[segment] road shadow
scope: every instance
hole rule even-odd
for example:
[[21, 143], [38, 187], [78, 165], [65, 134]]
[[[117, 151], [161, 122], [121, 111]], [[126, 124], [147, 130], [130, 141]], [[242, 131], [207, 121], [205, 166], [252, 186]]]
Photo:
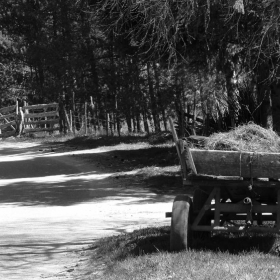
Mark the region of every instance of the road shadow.
[[[0, 149], [0, 156], [2, 160], [0, 164], [0, 203], [15, 203], [19, 205], [70, 205], [83, 202], [105, 199], [110, 196], [126, 196], [139, 198], [138, 203], [149, 203], [170, 201], [169, 195], [175, 196], [178, 192], [183, 193], [187, 190], [182, 188], [180, 173], [170, 173], [157, 176], [148, 176], [128, 173], [136, 169], [147, 168], [157, 166], [164, 167], [175, 161], [176, 153], [175, 147], [155, 147], [133, 150], [117, 150], [94, 152], [82, 149], [82, 155], [78, 149], [72, 149], [60, 143], [46, 143], [17, 148], [9, 142], [6, 149]], [[73, 164], [60, 164], [71, 159], [75, 160]], [[83, 172], [83, 165], [87, 165], [90, 172]]]
[[[109, 177], [105, 178], [100, 177], [98, 180], [91, 179], [91, 174], [82, 174], [76, 174], [65, 176], [61, 180], [60, 182], [30, 182], [32, 181], [11, 183], [0, 187], [0, 203], [13, 203], [19, 206], [45, 205], [58, 206], [67, 206], [79, 203], [83, 203], [91, 201], [101, 201], [110, 197], [119, 198], [117, 197], [139, 198], [138, 203], [157, 202], [165, 201], [169, 200], [165, 197], [148, 192], [144, 192], [143, 189], [137, 188], [132, 188], [120, 187], [114, 183], [113, 179]], [[73, 179], [74, 176], [77, 179]], [[81, 179], [78, 178], [80, 175]]]
[[67, 140], [65, 143], [67, 145], [77, 146], [81, 148], [95, 148], [107, 146], [114, 146], [120, 144], [135, 144], [140, 142], [144, 142], [150, 144], [160, 144], [165, 143], [168, 141], [172, 141], [172, 136], [170, 131], [162, 131], [162, 132], [146, 134], [119, 136], [102, 136], [100, 137], [92, 135], [93, 136], [82, 136]]

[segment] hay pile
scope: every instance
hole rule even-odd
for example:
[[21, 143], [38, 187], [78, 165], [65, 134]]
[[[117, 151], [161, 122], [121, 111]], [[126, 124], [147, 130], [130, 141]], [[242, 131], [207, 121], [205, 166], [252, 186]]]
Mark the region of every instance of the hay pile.
[[280, 152], [280, 137], [272, 130], [263, 128], [253, 123], [248, 123], [248, 124], [240, 126], [228, 132], [224, 133], [216, 133], [212, 135], [207, 139], [205, 144], [205, 148], [211, 150], [226, 150], [239, 151], [262, 152], [272, 152], [276, 153]]

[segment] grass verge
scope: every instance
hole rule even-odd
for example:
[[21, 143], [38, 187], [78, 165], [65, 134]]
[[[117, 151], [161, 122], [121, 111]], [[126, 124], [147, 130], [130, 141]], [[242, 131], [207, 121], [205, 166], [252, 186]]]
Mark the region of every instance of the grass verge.
[[164, 227], [160, 228], [148, 228], [135, 231], [131, 233], [102, 239], [95, 243], [94, 247], [98, 256], [102, 258], [107, 267], [103, 274], [99, 279], [140, 279], [212, 279], [242, 279], [246, 280], [255, 279], [279, 279], [280, 273], [279, 251], [278, 238], [273, 235], [235, 235], [231, 234], [221, 235], [217, 235], [204, 239], [198, 238], [194, 240], [193, 247], [189, 250], [177, 253], [171, 253], [168, 251], [169, 245], [169, 227]]

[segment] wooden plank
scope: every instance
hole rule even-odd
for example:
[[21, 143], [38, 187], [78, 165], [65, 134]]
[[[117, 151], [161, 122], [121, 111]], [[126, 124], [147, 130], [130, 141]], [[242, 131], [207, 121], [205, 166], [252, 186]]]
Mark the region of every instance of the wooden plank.
[[169, 122], [171, 130], [173, 137], [173, 141], [174, 141], [177, 152], [180, 162], [181, 168], [181, 172], [184, 180], [185, 177], [186, 179], [186, 161], [185, 156], [180, 149], [180, 145], [178, 137], [172, 120], [170, 116], [169, 118]]
[[25, 109], [29, 110], [40, 109], [49, 108], [53, 107], [58, 108], [58, 103], [52, 103], [50, 104], [46, 104], [32, 105], [28, 105], [23, 107], [24, 111]]
[[66, 121], [68, 128], [69, 131], [71, 131], [70, 123], [68, 115], [65, 108], [64, 107], [64, 112]]
[[[254, 226], [246, 228], [247, 227], [241, 226], [239, 227], [215, 227], [214, 226], [213, 231], [222, 232], [247, 232], [264, 233], [280, 233], [280, 230], [276, 228], [266, 227], [262, 227]], [[198, 230], [204, 230], [202, 229], [195, 229]]]
[[16, 121], [12, 121], [10, 122], [5, 124], [1, 124], [0, 127], [0, 129], [3, 129], [11, 126], [16, 125]]
[[253, 177], [264, 178], [280, 178], [280, 153], [256, 153], [246, 152], [230, 151], [206, 150], [190, 149], [196, 169], [198, 174], [202, 174], [220, 176], [237, 176], [249, 178]]
[[[239, 204], [221, 203], [220, 206], [220, 211], [226, 213], [232, 213], [230, 212], [237, 213], [246, 213], [251, 206], [249, 205]], [[255, 213], [276, 213], [277, 211], [277, 205], [253, 205], [252, 208], [252, 212]], [[214, 203], [211, 207], [215, 207]]]
[[[87, 124], [88, 126], [87, 113], [87, 102], [85, 102], [85, 135], [87, 136], [88, 131]], [[67, 113], [65, 112], [66, 117], [67, 117]], [[70, 125], [68, 125], [68, 128], [70, 128]], [[67, 122], [69, 123], [68, 120]]]
[[221, 196], [220, 188], [217, 188], [216, 194], [215, 197], [215, 204], [214, 221], [214, 226], [220, 226], [220, 220], [221, 204], [220, 202]]
[[45, 117], [58, 116], [58, 112], [54, 111], [50, 112], [46, 112], [38, 113], [29, 113], [24, 115], [25, 118], [34, 118]]
[[15, 136], [16, 132], [14, 131], [10, 131], [8, 132], [7, 132], [0, 134], [0, 138], [5, 138], [13, 136]]
[[59, 123], [59, 119], [57, 118], [58, 119], [49, 120], [33, 121], [27, 121], [23, 123], [26, 125], [36, 125], [51, 124], [55, 124]]
[[[189, 175], [187, 180], [183, 180], [183, 184], [187, 186], [194, 185], [200, 185], [211, 188], [212, 187], [240, 187], [238, 188], [244, 187], [248, 187], [249, 183], [251, 182], [247, 180], [243, 180], [239, 178], [239, 180], [233, 179], [222, 179], [222, 180], [210, 178], [206, 176], [191, 176]], [[275, 188], [280, 188], [280, 181], [268, 181], [268, 179], [266, 180], [254, 180], [254, 187]]]
[[165, 218], [172, 218], [172, 212], [166, 212], [165, 214]]
[[[247, 217], [247, 213], [226, 213], [226, 219], [232, 221], [245, 221]], [[275, 221], [274, 215], [272, 214], [265, 214], [267, 215], [262, 215], [262, 221]], [[254, 216], [253, 219], [257, 221], [258, 217], [256, 216]], [[221, 216], [223, 220], [223, 213], [221, 213]]]
[[[8, 114], [6, 115], [0, 116], [0, 121], [3, 120], [5, 120], [9, 118], [13, 118], [11, 117], [15, 118], [16, 114], [17, 113], [10, 113], [12, 114]], [[9, 122], [8, 119], [7, 121]]]
[[[0, 112], [0, 116], [3, 116], [4, 118], [4, 121], [7, 123], [11, 122], [9, 120], [5, 118], [5, 115], [4, 117]], [[11, 125], [11, 127], [15, 132], [16, 128], [15, 127]]]
[[179, 145], [178, 142], [178, 138], [173, 122], [171, 118], [169, 116], [169, 122], [173, 138], [173, 140], [175, 144], [178, 156], [181, 162], [181, 156], [180, 149], [178, 145]]
[[276, 220], [276, 225], [277, 229], [279, 229], [280, 231], [280, 190], [278, 190], [277, 195], [277, 205]]
[[178, 140], [180, 154], [181, 162], [181, 166], [182, 170], [183, 178], [187, 178], [187, 168], [186, 159], [183, 157], [185, 157], [185, 153], [183, 140], [179, 139], [181, 140]]
[[171, 130], [173, 137], [173, 139], [175, 143], [178, 142], [178, 138], [174, 125], [172, 120], [170, 116], [169, 118], [169, 122]]
[[16, 110], [16, 105], [12, 105], [12, 106], [5, 107], [0, 109], [0, 113], [3, 114], [8, 113], [8, 112]]
[[48, 128], [42, 127], [44, 128], [26, 128], [25, 127], [24, 132], [29, 133], [34, 132], [49, 131], [59, 130], [59, 127]]
[[246, 232], [265, 233], [280, 233], [280, 230], [276, 228], [254, 226], [246, 228], [245, 226], [230, 226], [226, 227], [218, 226], [220, 227], [204, 226], [191, 226], [192, 230], [197, 231], [204, 231], [223, 232]]
[[215, 196], [217, 191], [217, 188], [214, 188], [213, 190], [206, 201], [204, 205], [197, 216], [194, 221], [193, 226], [197, 226], [201, 220], [205, 213], [205, 212], [211, 208], [211, 204], [212, 200]]
[[189, 148], [187, 146], [186, 154], [187, 152], [188, 167], [189, 165], [194, 174], [197, 174], [197, 170], [193, 160], [192, 153], [191, 153]]

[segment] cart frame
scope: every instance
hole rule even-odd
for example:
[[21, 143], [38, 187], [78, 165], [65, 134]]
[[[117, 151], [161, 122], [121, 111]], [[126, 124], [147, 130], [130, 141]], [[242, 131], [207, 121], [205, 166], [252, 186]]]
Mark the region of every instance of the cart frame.
[[[246, 175], [249, 171], [250, 176], [246, 178], [242, 177], [241, 173], [234, 176], [221, 176], [200, 174], [197, 170], [193, 155], [194, 150], [191, 149], [186, 141], [178, 138], [175, 128], [171, 119], [169, 119], [172, 133], [178, 155], [180, 160], [183, 185], [187, 187], [194, 186], [196, 191], [192, 199], [188, 196], [177, 196], [174, 201], [172, 212], [166, 213], [166, 217], [171, 217], [171, 250], [177, 250], [189, 248], [191, 232], [245, 232], [268, 233], [280, 233], [280, 165], [278, 178], [258, 178], [258, 174], [253, 176], [251, 161], [247, 165], [248, 169]], [[254, 195], [260, 190], [264, 193], [273, 193], [273, 200], [261, 199], [258, 195]], [[231, 190], [241, 190], [245, 193], [240, 200], [230, 194]], [[280, 154], [274, 154], [276, 169], [280, 164]], [[274, 221], [274, 227], [263, 226], [262, 221]], [[246, 221], [242, 225], [232, 221]], [[201, 196], [204, 197], [201, 202]], [[186, 216], [188, 220], [186, 225]], [[224, 154], [227, 155], [227, 150]]]

